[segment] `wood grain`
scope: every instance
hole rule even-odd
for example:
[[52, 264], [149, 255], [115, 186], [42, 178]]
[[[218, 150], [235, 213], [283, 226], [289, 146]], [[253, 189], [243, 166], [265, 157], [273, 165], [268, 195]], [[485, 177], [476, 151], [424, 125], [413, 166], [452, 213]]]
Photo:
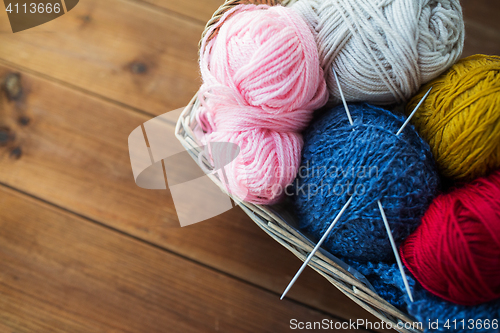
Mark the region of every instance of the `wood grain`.
[[[282, 292], [300, 265], [300, 261], [264, 233], [240, 209], [234, 209], [208, 221], [184, 228], [179, 228], [171, 196], [168, 191], [143, 190], [137, 187], [133, 180], [128, 153], [127, 138], [131, 131], [148, 119], [147, 117], [49, 81], [21, 73], [22, 95], [15, 100], [9, 100], [4, 93], [0, 107], [0, 112], [12, 135], [12, 139], [0, 151], [0, 182], [16, 188], [61, 207], [214, 268], [279, 294]], [[293, 299], [345, 319], [374, 318], [347, 298], [316, 273], [308, 269], [288, 295]], [[3, 80], [14, 72], [11, 68], [0, 66], [0, 76]], [[30, 121], [24, 126], [19, 120], [20, 115]], [[20, 156], [13, 153], [16, 149], [21, 151]]]
[[[206, 20], [222, 1], [147, 0], [143, 1], [111, 0], [107, 1], [87, 0], [81, 2], [69, 14], [41, 26], [17, 34], [5, 33], [11, 31], [5, 15], [0, 18], [0, 41], [0, 58], [14, 65], [34, 71], [122, 104], [157, 115], [185, 105], [196, 91], [200, 84], [197, 62], [197, 45]], [[496, 17], [500, 11], [498, 3], [485, 0], [463, 0], [466, 24], [466, 41], [464, 56], [476, 53], [500, 54], [500, 34]], [[186, 20], [188, 16], [196, 20]]]
[[[132, 130], [151, 118], [147, 114], [161, 114], [186, 104], [200, 85], [197, 63], [197, 44], [205, 22], [221, 1], [141, 0], [84, 0], [67, 15], [36, 28], [12, 34], [5, 14], [0, 16], [0, 182], [35, 197], [31, 197], [0, 187], [0, 259], [3, 266], [0, 272], [0, 332], [180, 332], [221, 330], [232, 331], [280, 331], [289, 323], [285, 316], [302, 315], [308, 320], [322, 316], [308, 306], [347, 319], [375, 319], [341, 294], [320, 276], [307, 268], [288, 296], [308, 307], [287, 302], [283, 307], [276, 300], [299, 266], [300, 261], [266, 235], [237, 208], [208, 221], [180, 229], [169, 191], [149, 191], [138, 188], [133, 182], [126, 139]], [[486, 0], [463, 0], [466, 40], [464, 56], [477, 53], [500, 54], [500, 3]], [[260, 311], [270, 306], [269, 314]]]
[[155, 10], [138, 2], [122, 0], [83, 0], [69, 13], [57, 19], [38, 27], [14, 34], [10, 32], [6, 15], [0, 15], [0, 31], [10, 33], [0, 33], [0, 58], [18, 66], [32, 70], [81, 89], [153, 114], [161, 114], [187, 104], [200, 85], [197, 61], [197, 45], [205, 24], [186, 20], [175, 15]]
[[336, 320], [331, 317], [309, 309], [290, 301], [281, 301], [273, 294], [234, 279], [101, 226], [94, 224], [6, 188], [0, 186], [0, 210], [2, 214], [0, 221], [0, 259], [2, 266], [0, 273], [0, 319], [4, 327], [16, 332], [173, 332], [289, 332], [290, 319], [295, 318], [300, 321]]

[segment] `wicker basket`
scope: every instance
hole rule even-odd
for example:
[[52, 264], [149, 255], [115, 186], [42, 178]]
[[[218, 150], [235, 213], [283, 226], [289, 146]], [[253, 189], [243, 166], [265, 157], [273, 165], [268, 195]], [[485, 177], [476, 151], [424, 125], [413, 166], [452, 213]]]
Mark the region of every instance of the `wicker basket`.
[[[408, 315], [388, 303], [375, 292], [368, 281], [358, 272], [323, 249], [320, 249], [309, 263], [310, 267], [320, 274], [355, 302], [381, 320], [392, 324], [394, 329], [401, 332], [422, 332], [414, 328], [398, 328], [397, 325], [405, 327], [405, 323], [412, 325], [413, 321]], [[258, 226], [274, 239], [303, 261], [314, 248], [314, 242], [298, 230], [295, 218], [290, 214], [286, 204], [270, 206], [258, 205], [244, 202], [228, 194]], [[194, 134], [198, 124], [195, 116], [200, 104], [196, 94], [189, 104], [183, 111], [177, 123], [175, 130], [176, 136], [184, 147], [198, 164], [205, 170], [209, 170], [213, 168], [202, 152], [202, 144]], [[202, 36], [206, 35], [208, 29], [219, 20], [226, 11], [241, 3], [247, 3], [275, 5], [279, 3], [286, 5], [294, 1], [260, 0], [249, 1], [233, 0], [227, 0], [214, 14], [207, 24]], [[215, 174], [208, 174], [212, 181], [218, 185], [222, 191], [227, 193], [223, 185]], [[215, 37], [216, 29], [209, 38]]]

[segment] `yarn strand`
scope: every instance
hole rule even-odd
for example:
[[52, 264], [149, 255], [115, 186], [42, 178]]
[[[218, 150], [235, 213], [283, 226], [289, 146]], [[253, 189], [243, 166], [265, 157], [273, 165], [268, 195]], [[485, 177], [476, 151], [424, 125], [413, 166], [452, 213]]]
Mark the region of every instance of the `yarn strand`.
[[377, 203], [388, 235], [390, 242], [392, 248], [400, 271], [400, 273], [403, 279], [404, 285], [411, 302], [414, 302], [413, 298], [404, 269], [397, 247], [393, 238], [391, 230], [381, 202], [380, 200], [377, 200]]
[[412, 123], [420, 134], [430, 145], [440, 171], [442, 175], [453, 180], [462, 181], [471, 181], [488, 173], [500, 168], [500, 56], [475, 55], [460, 60], [441, 76], [423, 86], [419, 93], [408, 103], [406, 113], [420, 100], [423, 93], [431, 86], [435, 87], [432, 92], [422, 106], [420, 112], [413, 118]]
[[321, 64], [324, 70], [332, 104], [340, 103], [341, 96], [336, 84], [335, 71], [343, 88], [345, 97], [348, 102], [367, 102], [377, 104], [389, 104], [405, 102], [418, 91], [421, 85], [433, 79], [451, 66], [461, 55], [464, 42], [464, 24], [459, 0], [422, 1], [406, 0], [299, 0], [293, 3], [292, 8], [303, 17], [315, 35], [318, 47]]
[[400, 249], [403, 260], [408, 268], [419, 282], [430, 292], [449, 301], [464, 305], [474, 305], [490, 301], [500, 297], [500, 169], [487, 177], [480, 178], [473, 182], [451, 192], [440, 196], [435, 199], [422, 219], [422, 224], [405, 240]]
[[[328, 99], [328, 93], [314, 37], [301, 17], [291, 9], [279, 6], [271, 7], [264, 5], [239, 5], [226, 12], [218, 22], [211, 27], [201, 45], [200, 56], [200, 70], [204, 81], [199, 93], [201, 106], [196, 116], [204, 135], [201, 140], [207, 142], [229, 142], [238, 145], [240, 153], [225, 169], [227, 179], [226, 190], [245, 201], [257, 204], [273, 204], [283, 199], [285, 189], [294, 179], [300, 164], [300, 154], [303, 142], [301, 133], [309, 123], [315, 110], [324, 105]], [[206, 40], [216, 28], [218, 33], [212, 39]]]

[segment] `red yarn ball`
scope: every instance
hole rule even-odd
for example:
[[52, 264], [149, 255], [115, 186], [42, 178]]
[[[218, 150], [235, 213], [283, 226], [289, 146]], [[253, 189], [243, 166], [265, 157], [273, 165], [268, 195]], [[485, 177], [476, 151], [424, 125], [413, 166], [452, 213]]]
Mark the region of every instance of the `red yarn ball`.
[[489, 176], [481, 178], [449, 193], [438, 197], [434, 200], [422, 220], [422, 224], [405, 241], [401, 246], [400, 252], [406, 266], [426, 290], [446, 300], [463, 305], [475, 305], [493, 300], [500, 297], [500, 169]]

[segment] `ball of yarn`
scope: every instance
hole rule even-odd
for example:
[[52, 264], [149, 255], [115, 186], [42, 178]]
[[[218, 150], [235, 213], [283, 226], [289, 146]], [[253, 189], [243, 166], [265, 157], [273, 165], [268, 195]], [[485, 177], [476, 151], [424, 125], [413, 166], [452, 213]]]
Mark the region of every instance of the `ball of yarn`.
[[422, 223], [403, 243], [400, 250], [403, 259], [408, 268], [422, 285], [433, 294], [455, 303], [465, 305], [473, 305], [489, 301], [500, 297], [500, 170], [485, 178], [480, 178], [473, 182], [451, 192], [437, 197], [432, 203], [422, 219]]
[[200, 58], [200, 65], [203, 83], [200, 93], [202, 104], [197, 118], [206, 134], [206, 142], [230, 142], [240, 146], [240, 153], [232, 163], [225, 167], [228, 190], [242, 199], [256, 204], [272, 204], [283, 198], [285, 187], [293, 181], [300, 163], [300, 153], [303, 143], [300, 132], [309, 124], [313, 110], [321, 107], [327, 102], [328, 94], [313, 35], [298, 14], [288, 8], [250, 5], [239, 5], [226, 13], [212, 29], [218, 29], [216, 38], [210, 39], [211, 30], [202, 42]]
[[423, 332], [450, 332], [457, 333], [480, 332], [499, 332], [499, 326], [494, 324], [493, 320], [500, 318], [500, 300], [492, 301], [474, 306], [457, 305], [442, 299], [426, 291], [414, 278], [410, 272], [406, 271], [407, 279], [415, 302], [410, 301], [405, 288], [404, 283], [397, 264], [378, 263], [372, 262], [363, 263], [345, 260], [346, 262], [366, 277], [379, 295], [391, 304], [404, 311], [414, 318], [414, 322], [422, 323]]
[[407, 113], [417, 104], [428, 89], [432, 87], [431, 92], [411, 121], [417, 130], [430, 145], [440, 171], [445, 176], [451, 179], [463, 181], [469, 181], [486, 174], [493, 170], [500, 168], [500, 57], [496, 56], [474, 55], [461, 60], [453, 66], [445, 73], [422, 88], [420, 92], [409, 103], [407, 107]]
[[313, 122], [304, 134], [304, 144], [301, 167], [293, 184], [293, 204], [301, 227], [319, 239], [330, 225], [334, 218], [352, 195], [354, 199], [325, 241], [324, 246], [334, 254], [366, 261], [371, 260], [391, 261], [395, 260], [377, 202], [379, 199], [384, 207], [395, 241], [399, 243], [414, 230], [438, 189], [439, 181], [433, 160], [428, 145], [422, 140], [411, 126], [407, 126], [399, 136], [395, 136], [404, 121], [404, 117], [397, 116], [386, 110], [366, 104], [350, 104], [349, 108], [355, 125], [350, 125], [343, 106], [339, 106], [330, 110]]
[[384, 104], [400, 103], [407, 100], [419, 90], [420, 85], [436, 77], [454, 63], [461, 56], [464, 40], [464, 24], [459, 0], [377, 0], [299, 0], [291, 6], [304, 18], [315, 33], [320, 55], [321, 64], [327, 75], [327, 83], [331, 99], [337, 103], [341, 101], [333, 71], [337, 72], [346, 100]]

